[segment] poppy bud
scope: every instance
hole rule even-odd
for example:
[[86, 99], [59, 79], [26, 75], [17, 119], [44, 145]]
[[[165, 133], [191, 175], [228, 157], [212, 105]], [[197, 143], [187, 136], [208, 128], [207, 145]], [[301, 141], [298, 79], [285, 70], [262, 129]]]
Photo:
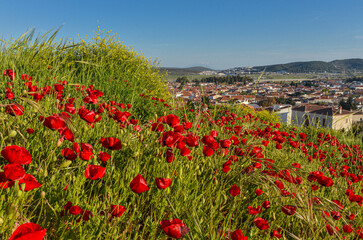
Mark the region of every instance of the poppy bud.
[[10, 218], [15, 212], [15, 205], [12, 203], [11, 203], [7, 206], [6, 213]]
[[46, 194], [43, 190], [41, 193], [41, 198], [45, 199]]
[[8, 136], [11, 138], [16, 136], [17, 134], [18, 133], [14, 130], [11, 130]]
[[60, 166], [60, 168], [65, 168], [69, 166], [72, 162], [73, 161], [67, 160], [63, 162]]

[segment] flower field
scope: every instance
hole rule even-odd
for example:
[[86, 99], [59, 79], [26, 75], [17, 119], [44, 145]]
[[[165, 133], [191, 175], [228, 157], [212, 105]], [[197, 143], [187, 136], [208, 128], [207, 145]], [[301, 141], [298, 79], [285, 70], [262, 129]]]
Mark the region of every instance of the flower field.
[[[166, 91], [165, 83], [149, 61], [116, 43], [112, 38], [97, 36], [91, 43], [56, 46], [53, 36], [47, 40], [33, 40], [27, 37], [2, 46], [2, 62], [0, 120], [1, 162], [0, 183], [0, 236], [5, 239], [233, 239], [363, 239], [363, 189], [362, 184], [363, 174], [361, 142], [346, 136], [336, 136], [326, 130], [296, 128], [279, 124], [274, 117], [250, 109], [223, 107], [189, 109], [175, 102]], [[113, 54], [119, 58], [109, 58]]]

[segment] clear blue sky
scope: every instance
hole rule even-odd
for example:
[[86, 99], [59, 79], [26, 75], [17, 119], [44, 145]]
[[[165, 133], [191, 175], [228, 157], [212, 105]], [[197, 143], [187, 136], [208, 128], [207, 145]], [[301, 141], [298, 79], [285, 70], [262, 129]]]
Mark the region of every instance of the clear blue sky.
[[294, 0], [180, 0], [127, 0], [64, 0], [60, 1], [48, 0], [9, 0], [1, 1], [0, 28], [0, 38], [18, 37], [28, 29], [35, 27], [37, 31], [42, 33], [65, 24], [58, 37], [77, 38], [78, 33], [82, 38], [87, 34], [92, 36], [92, 30], [97, 30], [97, 19], [101, 27], [116, 32], [125, 45], [131, 46], [146, 57], [160, 60], [160, 66], [179, 67], [202, 65], [218, 69], [223, 69], [238, 66], [251, 66], [298, 61], [319, 60], [330, 61], [335, 59], [356, 58], [363, 58], [363, 0], [306, 0], [302, 1]]

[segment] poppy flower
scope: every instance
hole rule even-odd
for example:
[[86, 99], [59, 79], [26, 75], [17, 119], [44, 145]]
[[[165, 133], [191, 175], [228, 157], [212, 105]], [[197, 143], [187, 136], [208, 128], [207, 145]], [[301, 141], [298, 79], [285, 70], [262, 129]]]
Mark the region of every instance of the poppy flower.
[[186, 147], [182, 147], [184, 148], [181, 148], [180, 152], [182, 156], [189, 156], [189, 155], [191, 152], [192, 151], [188, 148]]
[[27, 239], [36, 240], [40, 240], [44, 239], [46, 233], [46, 229], [41, 228], [39, 225], [29, 222], [31, 223], [26, 223], [19, 226], [13, 233], [9, 239], [10, 240], [23, 240]]
[[29, 128], [26, 130], [28, 134], [33, 134], [34, 133], [34, 129]]
[[24, 191], [26, 192], [32, 190], [36, 188], [40, 188], [42, 185], [41, 183], [37, 182], [37, 181], [33, 175], [29, 174], [25, 174], [25, 176], [20, 180], [19, 180], [18, 184], [25, 184], [25, 186]]
[[319, 176], [318, 179], [317, 178], [319, 184], [326, 187], [329, 187], [334, 185], [334, 183], [332, 179], [328, 177], [324, 176]]
[[174, 155], [173, 154], [172, 149], [167, 149], [166, 154], [166, 159], [168, 163], [170, 163], [174, 161], [175, 159]]
[[256, 191], [255, 192], [257, 196], [259, 196], [264, 192], [260, 189], [256, 189]]
[[270, 202], [267, 200], [266, 200], [262, 203], [262, 207], [264, 207], [266, 209], [270, 208]]
[[30, 164], [32, 160], [32, 156], [30, 154], [25, 148], [15, 145], [5, 147], [1, 152], [1, 155], [10, 163], [16, 163], [21, 165], [25, 165]]
[[151, 126], [151, 131], [163, 132], [164, 130], [164, 125], [162, 123], [156, 122], [158, 123], [152, 123]]
[[126, 210], [126, 208], [120, 205], [115, 205], [111, 204], [111, 208], [110, 212], [113, 218], [114, 217], [118, 217], [122, 216], [122, 215]]
[[203, 149], [203, 154], [208, 157], [214, 154], [214, 150], [211, 148], [207, 146], [204, 146]]
[[343, 227], [343, 231], [346, 233], [350, 233], [354, 230], [353, 229], [351, 225], [344, 225]]
[[82, 160], [87, 161], [89, 161], [93, 156], [93, 152], [91, 151], [84, 151], [82, 150], [79, 154], [79, 156]]
[[265, 230], [270, 228], [269, 224], [268, 223], [265, 219], [261, 218], [256, 218], [254, 221], [254, 222], [256, 226], [257, 227], [261, 230]]
[[256, 215], [262, 212], [262, 208], [263, 207], [259, 206], [256, 208], [249, 206], [248, 205], [248, 210], [249, 214], [254, 215]]
[[227, 139], [223, 140], [220, 140], [221, 147], [224, 148], [229, 148], [231, 146], [232, 142], [231, 140]]
[[294, 215], [296, 213], [297, 207], [289, 205], [284, 205], [286, 206], [283, 206], [281, 210], [283, 210], [281, 211], [287, 215]]
[[230, 194], [234, 197], [240, 194], [241, 192], [239, 187], [235, 184], [233, 184], [229, 191], [230, 191]]
[[72, 215], [77, 215], [81, 213], [82, 212], [82, 208], [76, 205], [72, 206], [69, 208], [69, 213]]
[[20, 116], [24, 114], [24, 107], [23, 107], [20, 105], [16, 103], [15, 104], [11, 103], [13, 104], [6, 105], [5, 110], [5, 112], [9, 114], [9, 115], [16, 116]]
[[13, 181], [9, 181], [6, 177], [4, 172], [0, 172], [0, 189], [5, 189], [13, 186], [15, 182]]
[[273, 230], [272, 235], [274, 237], [280, 238], [283, 236], [280, 234], [282, 230], [281, 228], [277, 228], [276, 230]]
[[177, 116], [173, 114], [168, 114], [170, 115], [166, 116], [166, 122], [169, 126], [173, 127], [180, 124], [179, 117], [177, 117]]
[[334, 230], [333, 227], [332, 227], [328, 224], [326, 224], [326, 229], [329, 235], [333, 235], [334, 233], [339, 231], [339, 230], [336, 226]]
[[108, 137], [104, 138], [102, 136], [100, 141], [103, 147], [107, 148], [111, 150], [120, 150], [122, 147], [121, 141], [119, 139], [112, 137]]
[[94, 165], [88, 165], [85, 171], [85, 177], [88, 179], [94, 180], [99, 179], [104, 177], [105, 172], [106, 168], [100, 166]]
[[92, 110], [89, 110], [83, 107], [81, 107], [78, 112], [78, 116], [79, 115], [81, 119], [85, 120], [86, 122], [91, 124], [92, 123], [97, 122], [101, 120], [101, 115], [98, 114]]
[[159, 189], [165, 189], [171, 185], [171, 179], [167, 178], [156, 178], [156, 184]]
[[219, 145], [217, 141], [211, 136], [204, 136], [201, 141], [210, 148], [213, 148], [211, 149], [215, 150], [219, 148]]
[[137, 193], [141, 193], [149, 190], [149, 188], [144, 178], [139, 174], [130, 182], [130, 187], [133, 192]]
[[61, 151], [63, 157], [68, 160], [72, 161], [76, 159], [77, 157], [76, 153], [71, 149], [70, 148], [66, 148]]
[[4, 166], [3, 168], [6, 179], [10, 180], [11, 181], [16, 181], [21, 179], [25, 176], [25, 172], [24, 168], [20, 165], [16, 163], [12, 164], [9, 164]]
[[186, 144], [190, 147], [194, 147], [199, 145], [198, 141], [199, 139], [199, 137], [195, 135], [189, 134], [186, 138]]
[[47, 127], [52, 130], [58, 130], [66, 127], [66, 125], [65, 121], [61, 117], [54, 114], [54, 115], [46, 117], [43, 123], [44, 126]]
[[108, 161], [111, 157], [108, 153], [104, 152], [99, 152], [99, 156], [98, 156], [101, 161], [104, 162], [104, 163]]
[[239, 229], [235, 230], [231, 235], [231, 239], [234, 240], [248, 240], [248, 236], [243, 236], [243, 234], [241, 230]]
[[164, 232], [170, 237], [178, 239], [182, 238], [183, 236], [189, 232], [189, 230], [182, 221], [183, 220], [176, 219], [172, 219], [174, 220], [164, 220], [160, 222], [160, 224]]
[[67, 140], [71, 142], [74, 142], [74, 135], [71, 130], [66, 127], [65, 128], [59, 129], [58, 130], [60, 135], [66, 139]]

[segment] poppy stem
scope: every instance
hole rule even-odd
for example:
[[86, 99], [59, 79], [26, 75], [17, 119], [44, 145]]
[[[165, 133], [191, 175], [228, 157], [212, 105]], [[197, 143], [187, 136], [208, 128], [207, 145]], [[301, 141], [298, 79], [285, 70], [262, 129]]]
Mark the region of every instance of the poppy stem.
[[167, 200], [173, 211], [177, 218], [179, 218], [179, 217], [176, 211], [168, 197], [164, 191], [163, 192], [163, 193]]

